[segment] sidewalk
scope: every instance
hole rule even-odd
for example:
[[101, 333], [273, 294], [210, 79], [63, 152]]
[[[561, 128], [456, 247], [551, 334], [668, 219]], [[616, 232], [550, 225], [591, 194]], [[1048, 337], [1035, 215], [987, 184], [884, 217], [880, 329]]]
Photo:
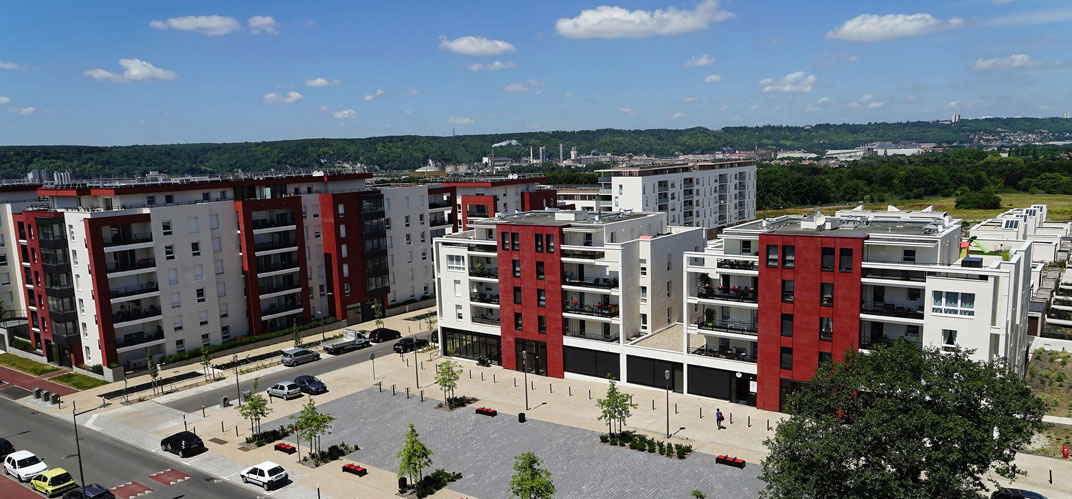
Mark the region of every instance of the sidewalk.
[[[50, 373], [40, 376], [35, 376], [28, 374], [6, 367], [0, 367], [0, 380], [8, 385], [20, 387], [32, 392], [33, 388], [40, 388], [64, 397], [77, 392], [78, 390], [52, 382], [46, 380], [48, 378], [68, 373], [69, 371], [62, 371]], [[5, 386], [0, 388], [8, 388]]]

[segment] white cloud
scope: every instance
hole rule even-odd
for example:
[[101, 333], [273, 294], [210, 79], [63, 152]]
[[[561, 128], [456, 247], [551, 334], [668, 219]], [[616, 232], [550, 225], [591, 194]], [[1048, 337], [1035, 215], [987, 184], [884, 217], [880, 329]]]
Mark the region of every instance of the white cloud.
[[822, 97], [816, 101], [812, 104], [808, 105], [804, 110], [811, 112], [818, 111], [824, 108], [829, 105], [831, 101], [828, 97]]
[[341, 81], [337, 79], [333, 80], [328, 80], [322, 77], [316, 77], [318, 78], [309, 79], [304, 82], [305, 87], [319, 87], [336, 86], [341, 84]]
[[704, 80], [705, 83], [716, 83], [721, 81], [721, 76], [716, 74], [712, 74], [705, 77]]
[[601, 38], [605, 39], [622, 38], [641, 38], [659, 35], [674, 35], [708, 29], [710, 23], [724, 20], [734, 15], [720, 8], [718, 0], [704, 0], [692, 10], [681, 10], [672, 6], [665, 9], [630, 11], [621, 7], [604, 5], [591, 9], [585, 9], [576, 17], [558, 19], [555, 26], [556, 33], [567, 38]]
[[439, 48], [453, 53], [475, 56], [488, 56], [497, 55], [509, 52], [516, 52], [517, 49], [510, 43], [500, 40], [494, 40], [476, 36], [462, 36], [452, 40], [447, 39], [445, 35], [440, 35], [440, 43]]
[[711, 57], [706, 53], [699, 57], [694, 56], [689, 59], [682, 64], [682, 67], [700, 67], [712, 65], [718, 59]]
[[571, 97], [575, 94], [571, 93], [573, 92], [567, 91], [563, 93], [563, 96], [567, 98]]
[[5, 96], [0, 96], [0, 105], [6, 104], [10, 103], [10, 98]]
[[150, 26], [156, 29], [166, 30], [171, 29], [187, 31], [194, 31], [209, 36], [214, 36], [225, 35], [235, 31], [241, 30], [241, 25], [235, 18], [231, 17], [215, 15], [207, 16], [184, 16], [172, 18], [163, 21], [157, 20], [150, 21]]
[[678, 120], [686, 117], [685, 113], [677, 112], [668, 117], [669, 120]]
[[973, 71], [999, 70], [1003, 70], [1032, 67], [1038, 65], [1037, 61], [1032, 61], [1029, 55], [1025, 54], [1014, 54], [1009, 56], [989, 59], [979, 59], [970, 66]]
[[682, 101], [686, 103], [690, 103], [694, 102], [698, 100], [698, 98], [694, 96], [686, 96], [684, 97], [683, 97]]
[[624, 107], [618, 109], [618, 111], [626, 115], [627, 116], [635, 116], [638, 114], [636, 110], [632, 108]]
[[953, 17], [946, 21], [938, 19], [927, 13], [907, 14], [890, 14], [886, 15], [864, 14], [849, 20], [839, 27], [827, 32], [825, 39], [838, 39], [854, 42], [872, 42], [890, 40], [925, 35], [939, 31], [963, 27], [966, 23], [962, 18]]
[[758, 85], [762, 86], [763, 93], [810, 93], [816, 81], [815, 75], [807, 75], [802, 71], [798, 71], [777, 79], [769, 78], [765, 78], [759, 81]]
[[1036, 10], [1004, 15], [989, 19], [981, 24], [989, 27], [1004, 26], [1021, 26], [1044, 25], [1065, 22], [1072, 20], [1072, 8], [1064, 7], [1055, 9]]
[[363, 97], [365, 101], [370, 101], [375, 99], [385, 94], [385, 93], [386, 92], [381, 89], [376, 89], [376, 91], [372, 93], [366, 94]]
[[11, 111], [17, 114], [22, 115], [31, 115], [35, 113], [36, 109], [32, 107], [16, 108], [12, 108]]
[[410, 110], [402, 110], [401, 112], [400, 110], [400, 114], [406, 116], [412, 115], [412, 111]]
[[85, 71], [84, 74], [99, 81], [109, 81], [123, 83], [131, 81], [144, 81], [156, 79], [165, 80], [175, 79], [178, 75], [172, 71], [159, 68], [146, 61], [138, 59], [120, 59], [119, 64], [125, 69], [122, 75], [97, 68]]
[[420, 93], [418, 89], [414, 88], [408, 88], [410, 89], [403, 90], [401, 93], [404, 95], [416, 95]]
[[543, 94], [545, 83], [539, 80], [533, 79], [529, 79], [522, 83], [511, 83], [504, 88], [504, 91], [514, 93], [527, 92], [532, 90], [535, 95]]
[[272, 35], [279, 35], [279, 25], [275, 19], [271, 16], [264, 16], [256, 15], [248, 19], [248, 25], [251, 31], [251, 33], [256, 34], [264, 33]]
[[323, 112], [329, 111], [329, 107], [324, 105], [322, 105], [317, 108], [321, 111], [325, 111]]
[[458, 117], [453, 115], [448, 118], [448, 123], [456, 125], [468, 125], [474, 123], [474, 120], [467, 117]]
[[521, 83], [511, 83], [505, 87], [503, 91], [510, 92], [526, 92], [530, 89], [527, 86]]
[[848, 106], [852, 108], [859, 108], [876, 109], [884, 106], [886, 102], [884, 101], [878, 100], [871, 94], [865, 94], [860, 100], [848, 103]]
[[17, 64], [0, 60], [0, 69], [13, 70], [20, 68]]
[[945, 109], [950, 110], [954, 110], [960, 107], [960, 101], [950, 101], [950, 102], [946, 104]]
[[344, 110], [337, 111], [333, 113], [333, 117], [337, 119], [352, 119], [357, 117], [357, 113], [351, 109], [346, 109]]
[[494, 71], [504, 69], [509, 69], [518, 67], [513, 61], [502, 62], [497, 60], [491, 63], [485, 64], [475, 62], [466, 66], [469, 71]]
[[277, 93], [269, 93], [263, 96], [262, 101], [267, 104], [288, 104], [300, 101], [304, 98], [301, 94], [295, 91], [290, 91], [284, 96]]

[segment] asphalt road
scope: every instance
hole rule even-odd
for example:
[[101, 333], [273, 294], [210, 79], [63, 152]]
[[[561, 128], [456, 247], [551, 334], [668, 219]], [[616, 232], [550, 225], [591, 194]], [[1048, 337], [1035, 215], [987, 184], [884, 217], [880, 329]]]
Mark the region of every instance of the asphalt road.
[[[322, 353], [321, 360], [285, 369], [276, 373], [260, 375], [253, 373], [240, 376], [241, 390], [252, 390], [254, 379], [259, 377], [259, 389], [263, 391], [273, 384], [284, 381], [291, 381], [299, 375], [312, 375], [316, 376], [370, 360], [370, 354], [375, 354], [377, 359], [399, 355], [393, 352], [393, 345], [399, 340], [393, 340], [383, 343], [374, 343], [369, 347], [337, 355]], [[193, 395], [163, 404], [169, 407], [190, 413], [200, 411], [202, 407], [211, 407], [219, 404], [220, 396], [226, 396], [234, 403], [238, 390], [231, 379], [231, 383], [220, 388]], [[425, 332], [420, 334], [426, 335], [429, 333]]]
[[[83, 467], [87, 480], [110, 488], [130, 482], [137, 482], [154, 490], [153, 497], [184, 498], [255, 498], [259, 495], [254, 491], [197, 471], [175, 460], [133, 447], [81, 425], [79, 431]], [[45, 415], [6, 399], [0, 398], [0, 436], [11, 441], [16, 449], [25, 449], [35, 453], [51, 467], [64, 467], [78, 481], [78, 461], [75, 457], [60, 459], [76, 453], [72, 424], [49, 415]], [[168, 469], [174, 469], [187, 473], [191, 478], [169, 486], [154, 481], [147, 476]], [[11, 480], [7, 477], [0, 476], [0, 480]], [[90, 415], [79, 416], [80, 421]]]

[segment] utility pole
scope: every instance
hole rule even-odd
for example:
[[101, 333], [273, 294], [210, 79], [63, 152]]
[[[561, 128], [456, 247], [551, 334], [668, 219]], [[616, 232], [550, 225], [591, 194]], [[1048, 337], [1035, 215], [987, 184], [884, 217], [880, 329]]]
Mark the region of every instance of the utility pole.
[[232, 359], [234, 364], [236, 384], [236, 394], [239, 406], [241, 406], [242, 402], [241, 392], [239, 380], [238, 359], [238, 355], [234, 354]]
[[74, 427], [74, 432], [76, 443], [76, 448], [79, 470], [80, 485], [84, 487], [86, 482], [85, 481], [80, 449], [80, 444], [78, 434], [78, 427], [76, 418], [77, 416], [75, 401], [72, 399], [72, 420]]

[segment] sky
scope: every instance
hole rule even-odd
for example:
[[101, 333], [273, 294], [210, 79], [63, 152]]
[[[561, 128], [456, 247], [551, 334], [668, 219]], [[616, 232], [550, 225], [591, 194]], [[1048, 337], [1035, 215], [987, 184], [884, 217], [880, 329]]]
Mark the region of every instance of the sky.
[[189, 0], [181, 2], [108, 1], [8, 2], [0, 12], [0, 145], [47, 144], [108, 145], [245, 141], [414, 134], [436, 135], [614, 128], [676, 128], [927, 120], [992, 116], [1059, 116], [1072, 109], [1072, 3], [1060, 0], [845, 1], [841, 0], [659, 0], [320, 2], [226, 2]]

